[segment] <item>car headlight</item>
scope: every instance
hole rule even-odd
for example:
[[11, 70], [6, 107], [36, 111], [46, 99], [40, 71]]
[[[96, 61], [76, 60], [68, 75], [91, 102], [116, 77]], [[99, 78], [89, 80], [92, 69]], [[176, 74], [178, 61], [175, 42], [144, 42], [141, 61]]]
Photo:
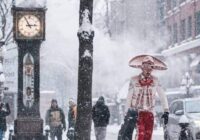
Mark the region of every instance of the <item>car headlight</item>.
[[200, 120], [195, 120], [194, 122], [195, 126], [200, 127]]

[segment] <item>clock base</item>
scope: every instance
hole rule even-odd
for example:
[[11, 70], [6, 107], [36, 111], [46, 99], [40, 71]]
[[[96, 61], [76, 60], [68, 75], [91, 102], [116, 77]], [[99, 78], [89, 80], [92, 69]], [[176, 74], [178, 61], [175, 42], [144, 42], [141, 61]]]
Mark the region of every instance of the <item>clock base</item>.
[[36, 137], [32, 136], [12, 136], [12, 140], [47, 140], [46, 137], [47, 136], [34, 136]]
[[28, 117], [24, 118], [19, 118], [15, 120], [14, 135], [12, 138], [14, 139], [12, 140], [34, 140], [32, 139], [37, 140], [45, 140], [45, 136], [43, 136], [43, 120], [41, 118], [37, 118]]

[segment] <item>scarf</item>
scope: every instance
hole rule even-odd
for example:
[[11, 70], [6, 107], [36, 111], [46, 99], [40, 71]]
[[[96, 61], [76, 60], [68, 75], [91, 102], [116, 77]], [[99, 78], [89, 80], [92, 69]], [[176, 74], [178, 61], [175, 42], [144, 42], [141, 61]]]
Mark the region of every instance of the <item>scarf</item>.
[[141, 74], [139, 81], [140, 85], [143, 86], [151, 86], [152, 82], [153, 84], [153, 80], [152, 76], [145, 77], [142, 75]]

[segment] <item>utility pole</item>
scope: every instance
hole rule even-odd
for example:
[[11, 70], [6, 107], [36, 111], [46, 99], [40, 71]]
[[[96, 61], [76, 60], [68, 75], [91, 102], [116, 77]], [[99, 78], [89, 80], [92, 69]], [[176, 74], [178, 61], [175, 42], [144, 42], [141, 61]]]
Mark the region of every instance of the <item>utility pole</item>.
[[93, 6], [93, 0], [80, 0], [80, 6], [79, 25], [80, 27], [78, 32], [79, 44], [79, 56], [78, 85], [78, 89], [77, 110], [77, 117], [75, 129], [75, 140], [90, 140], [91, 127], [92, 103], [92, 82], [93, 62], [93, 42], [94, 32], [92, 26]]

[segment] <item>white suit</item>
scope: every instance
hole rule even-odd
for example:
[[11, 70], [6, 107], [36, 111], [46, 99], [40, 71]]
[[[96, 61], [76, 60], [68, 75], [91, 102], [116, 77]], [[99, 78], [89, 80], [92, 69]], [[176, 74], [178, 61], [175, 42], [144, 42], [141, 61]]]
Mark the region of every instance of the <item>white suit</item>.
[[155, 76], [151, 76], [153, 82], [148, 86], [141, 86], [141, 83], [140, 85], [139, 80], [143, 78], [142, 74], [139, 75], [131, 78], [129, 88], [127, 99], [126, 110], [128, 110], [128, 108], [131, 108], [144, 111], [153, 111], [154, 105], [155, 107], [156, 94], [159, 96], [164, 110], [168, 112], [169, 108], [168, 106], [168, 102], [165, 94], [158, 80]]

